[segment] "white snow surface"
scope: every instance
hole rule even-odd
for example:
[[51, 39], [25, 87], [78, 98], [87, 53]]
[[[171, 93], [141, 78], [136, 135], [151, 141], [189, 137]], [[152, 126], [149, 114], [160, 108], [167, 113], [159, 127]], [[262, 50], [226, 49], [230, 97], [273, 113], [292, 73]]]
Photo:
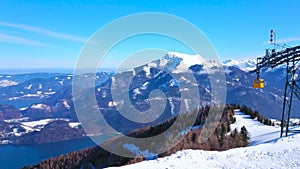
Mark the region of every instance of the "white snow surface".
[[173, 73], [180, 73], [180, 72], [188, 70], [189, 67], [195, 65], [203, 65], [204, 69], [207, 68], [219, 67], [222, 65], [219, 65], [217, 61], [211, 60], [204, 58], [198, 54], [190, 55], [177, 52], [168, 52], [167, 55], [164, 56], [164, 59], [170, 61], [174, 62], [174, 64], [179, 64], [173, 67], [177, 67], [175, 68], [177, 69], [173, 70]]
[[124, 144], [123, 147], [128, 150], [137, 154], [138, 155], [143, 155], [148, 157], [149, 156], [157, 156], [157, 154], [152, 154], [154, 153], [149, 152], [149, 150], [143, 150], [145, 151], [139, 150], [141, 149], [133, 144]]
[[147, 77], [149, 78], [151, 74], [150, 69], [152, 68], [149, 66], [144, 66], [143, 68], [144, 72], [145, 70], [146, 76]]
[[43, 119], [41, 120], [36, 121], [22, 122], [22, 125], [27, 126], [33, 128], [37, 126], [44, 126], [49, 123], [56, 120], [52, 119]]
[[[21, 122], [22, 125], [21, 126], [25, 129], [27, 133], [30, 132], [35, 131], [39, 131], [43, 128], [48, 124], [51, 122], [59, 120], [68, 121], [70, 120], [62, 118], [57, 118], [55, 119], [44, 119], [36, 121]], [[69, 123], [70, 127], [73, 127], [71, 126]], [[74, 124], [73, 125], [74, 127]]]
[[8, 80], [1, 80], [0, 83], [0, 87], [5, 87], [17, 85], [18, 83], [14, 81]]
[[71, 107], [68, 103], [68, 101], [67, 100], [63, 100], [63, 103], [66, 109], [70, 109]]
[[236, 111], [236, 116], [235, 114], [236, 119], [236, 123], [231, 125], [231, 129], [232, 129], [236, 128], [240, 130], [242, 126], [245, 126], [247, 130], [250, 134], [250, 139], [249, 141], [250, 145], [256, 145], [265, 143], [272, 142], [276, 141], [280, 135], [280, 127], [278, 126], [268, 126], [261, 123], [256, 120], [252, 120], [249, 115], [246, 115], [238, 111]]
[[45, 104], [39, 103], [40, 104], [35, 104], [31, 105], [30, 109], [31, 108], [36, 109], [45, 109], [50, 110], [51, 108], [51, 107]]
[[29, 90], [31, 89], [32, 85], [31, 83], [26, 89]]
[[164, 168], [173, 169], [214, 168], [222, 168], [226, 169], [237, 168], [237, 169], [244, 168], [300, 168], [300, 133], [295, 133], [291, 134], [287, 137], [279, 138], [280, 132], [280, 127], [268, 126], [262, 124], [255, 120], [250, 119], [250, 117], [236, 110], [236, 123], [230, 126], [233, 128], [235, 127], [239, 129], [244, 125], [250, 134], [250, 146], [242, 148], [237, 148], [219, 152], [217, 151], [191, 150], [186, 150], [180, 151], [170, 156], [154, 160], [146, 161], [130, 165], [119, 167], [110, 167], [113, 168], [125, 168], [123, 169], [138, 168], [157, 169]]
[[231, 66], [236, 67], [242, 70], [247, 72], [250, 71], [254, 70], [256, 67], [256, 63], [255, 59], [243, 60], [239, 60], [229, 59], [231, 60], [227, 60], [223, 61], [223, 65], [229, 67]]
[[82, 124], [79, 122], [69, 122], [69, 126], [72, 128], [76, 128]]
[[168, 52], [166, 56], [165, 55], [165, 59], [180, 58], [182, 59], [182, 63], [183, 63], [188, 67], [189, 67], [196, 64], [201, 64], [201, 65], [205, 62], [204, 58], [203, 58], [199, 55], [198, 54], [194, 55], [190, 55], [177, 52]]

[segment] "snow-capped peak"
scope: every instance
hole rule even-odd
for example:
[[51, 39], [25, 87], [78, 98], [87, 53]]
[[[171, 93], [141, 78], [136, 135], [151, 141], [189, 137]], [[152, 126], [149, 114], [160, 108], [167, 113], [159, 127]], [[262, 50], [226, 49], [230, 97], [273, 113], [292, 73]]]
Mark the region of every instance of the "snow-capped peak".
[[164, 57], [164, 59], [169, 60], [179, 59], [183, 63], [187, 66], [189, 67], [196, 64], [203, 65], [205, 62], [205, 60], [199, 55], [198, 54], [190, 55], [177, 52], [168, 52]]
[[223, 61], [223, 65], [229, 67], [231, 66], [236, 67], [242, 70], [248, 72], [246, 71], [251, 71], [255, 69], [256, 67], [256, 61], [255, 59], [243, 60], [238, 60], [231, 59]]
[[[176, 72], [180, 70], [188, 70], [188, 68], [194, 65], [203, 65], [203, 68], [209, 68], [218, 67], [220, 66], [216, 61], [212, 60], [208, 60], [204, 58], [198, 54], [188, 55], [190, 54], [185, 54], [177, 52], [168, 52], [164, 57], [163, 59], [168, 61], [169, 63], [173, 63], [173, 67], [176, 68]], [[171, 64], [167, 65], [170, 66], [170, 65]]]

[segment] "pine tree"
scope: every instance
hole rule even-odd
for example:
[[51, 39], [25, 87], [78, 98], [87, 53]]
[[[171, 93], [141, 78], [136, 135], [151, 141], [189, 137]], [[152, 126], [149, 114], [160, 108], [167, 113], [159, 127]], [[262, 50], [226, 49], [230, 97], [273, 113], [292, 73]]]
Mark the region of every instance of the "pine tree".
[[241, 132], [243, 140], [247, 143], [247, 146], [248, 144], [249, 138], [250, 140], [249, 134], [245, 126], [244, 125], [241, 129]]
[[230, 128], [231, 123], [227, 123], [227, 133], [231, 131], [231, 126]]

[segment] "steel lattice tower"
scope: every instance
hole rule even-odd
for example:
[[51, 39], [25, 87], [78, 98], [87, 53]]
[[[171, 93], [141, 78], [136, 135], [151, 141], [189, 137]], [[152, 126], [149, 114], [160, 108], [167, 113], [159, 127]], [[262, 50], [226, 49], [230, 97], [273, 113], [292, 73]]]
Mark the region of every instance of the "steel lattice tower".
[[[253, 72], [257, 72], [257, 79], [260, 79], [260, 72], [262, 68], [264, 68], [268, 67], [273, 68], [280, 65], [286, 65], [286, 80], [284, 93], [283, 104], [282, 116], [281, 123], [281, 132], [280, 137], [282, 137], [284, 132], [287, 137], [289, 131], [290, 132], [294, 132], [298, 130], [289, 130], [289, 126], [290, 120], [293, 101], [295, 97], [300, 100], [300, 89], [299, 85], [300, 81], [299, 78], [297, 81], [297, 76], [296, 71], [297, 71], [299, 67], [300, 55], [300, 46], [298, 46], [294, 47], [286, 48], [282, 50], [277, 52], [273, 48], [271, 51], [267, 50], [266, 51], [266, 56], [257, 58], [257, 63], [256, 68]], [[263, 83], [263, 80], [259, 81]], [[273, 33], [272, 30], [271, 33]]]

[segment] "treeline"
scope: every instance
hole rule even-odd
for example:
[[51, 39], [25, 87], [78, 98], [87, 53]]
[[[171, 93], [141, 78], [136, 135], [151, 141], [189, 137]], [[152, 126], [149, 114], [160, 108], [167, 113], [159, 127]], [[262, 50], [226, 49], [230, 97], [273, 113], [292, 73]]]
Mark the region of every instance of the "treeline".
[[[239, 147], [243, 147], [248, 145], [249, 136], [245, 127], [242, 127], [241, 132], [236, 129], [232, 131], [229, 125], [235, 122], [233, 105], [227, 105], [225, 106], [207, 106], [195, 111], [185, 113], [177, 117], [168, 120], [156, 126], [145, 127], [131, 132], [127, 136], [138, 138], [148, 138], [164, 132], [171, 127], [174, 127], [173, 133], [169, 133], [161, 140], [149, 140], [148, 142], [138, 143], [135, 145], [142, 150], [147, 150], [150, 144], [153, 149], [148, 151], [152, 152], [156, 152], [155, 149], [166, 148], [166, 151], [155, 156], [154, 158], [167, 156], [184, 149], [190, 149], [213, 150], [221, 151]], [[145, 157], [141, 156], [134, 158], [128, 158], [119, 156], [111, 153], [98, 146], [78, 151], [43, 161], [41, 163], [31, 167], [28, 166], [24, 167], [37, 169], [39, 168], [48, 169], [63, 168], [67, 169], [76, 168], [89, 168], [93, 167], [98, 168], [102, 168], [112, 166], [118, 166], [130, 164], [142, 161], [146, 159]], [[135, 156], [135, 154], [124, 148], [121, 143], [126, 143], [123, 137], [120, 137], [109, 140], [102, 144], [108, 148], [117, 149], [129, 155]], [[182, 129], [182, 125], [191, 120], [196, 121], [191, 129], [189, 128], [184, 138], [179, 140], [175, 146], [172, 144], [178, 137], [183, 132], [178, 129]], [[212, 130], [211, 135], [206, 138], [204, 137], [205, 133], [204, 126], [208, 126], [208, 130]], [[191, 118], [193, 113], [197, 113], [196, 118]], [[217, 113], [221, 111], [221, 115]], [[175, 123], [175, 121], [179, 121], [179, 123]], [[216, 128], [212, 128], [213, 125]]]
[[274, 126], [275, 124], [273, 123], [275, 122], [270, 119], [266, 118], [257, 111], [250, 108], [245, 105], [239, 106], [241, 105], [235, 104], [231, 104], [231, 106], [235, 109], [240, 109], [240, 111], [247, 115], [249, 115], [251, 119], [255, 119], [255, 118], [261, 123], [265, 125]]
[[[160, 145], [158, 141], [154, 144], [159, 148], [163, 146], [169, 147], [169, 150], [163, 153], [158, 155], [158, 157], [162, 157], [170, 155], [184, 149], [194, 149], [209, 150], [220, 151], [227, 150], [233, 148], [240, 147], [244, 147], [248, 145], [249, 135], [245, 127], [240, 130], [244, 132], [239, 133], [237, 129], [231, 131], [230, 124], [236, 123], [234, 117], [235, 113], [233, 107], [229, 105], [225, 106], [206, 106], [199, 110], [198, 109], [196, 121], [193, 126], [194, 128], [187, 132], [187, 135], [174, 146], [172, 143], [176, 140], [176, 136], [174, 133], [169, 135], [170, 145]], [[183, 124], [187, 122], [190, 118], [191, 114], [187, 113], [180, 117], [181, 119], [174, 118], [168, 121], [157, 126], [151, 126], [153, 127], [139, 129], [130, 134], [131, 137], [142, 137], [142, 138], [154, 136], [160, 134], [173, 125], [175, 120], [181, 120], [177, 125]], [[209, 123], [218, 123], [213, 126], [214, 130], [210, 136], [205, 140], [202, 136], [206, 134], [201, 134], [203, 125], [208, 122], [208, 117], [212, 121]], [[153, 145], [153, 143], [145, 143], [147, 149], [147, 145]], [[220, 115], [216, 114], [219, 112], [223, 113]], [[182, 131], [176, 131], [176, 133], [180, 133]], [[138, 147], [142, 148], [143, 144]], [[182, 126], [177, 127], [182, 129]], [[211, 124], [205, 124], [208, 126]]]

